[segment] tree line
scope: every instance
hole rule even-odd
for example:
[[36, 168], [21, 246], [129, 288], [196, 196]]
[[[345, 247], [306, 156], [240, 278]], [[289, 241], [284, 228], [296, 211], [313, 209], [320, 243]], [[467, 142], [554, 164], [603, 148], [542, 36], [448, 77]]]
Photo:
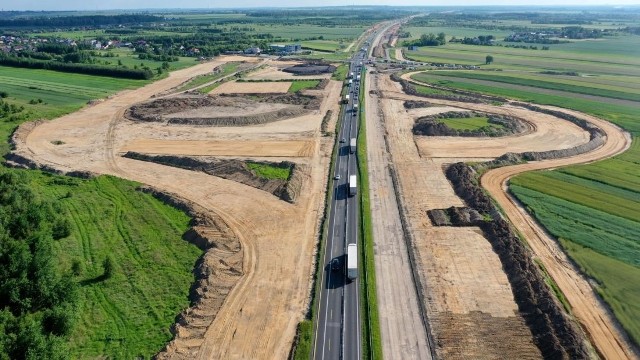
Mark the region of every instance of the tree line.
[[132, 24], [154, 22], [160, 22], [164, 20], [162, 17], [152, 15], [138, 14], [125, 14], [121, 15], [92, 15], [78, 16], [46, 17], [34, 17], [10, 19], [0, 19], [0, 27], [67, 27], [90, 26], [115, 25]]
[[110, 67], [91, 64], [71, 63], [67, 63], [56, 61], [47, 61], [29, 58], [20, 58], [8, 55], [0, 55], [0, 65], [24, 68], [52, 70], [56, 71], [91, 75], [106, 76], [122, 78], [145, 80], [151, 79], [154, 75], [150, 69], [129, 69], [114, 67]]

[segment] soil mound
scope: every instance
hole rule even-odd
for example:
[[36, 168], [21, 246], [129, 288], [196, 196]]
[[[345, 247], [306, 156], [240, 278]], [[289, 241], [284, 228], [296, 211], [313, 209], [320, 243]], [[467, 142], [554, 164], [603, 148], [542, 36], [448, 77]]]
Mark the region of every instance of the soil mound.
[[125, 118], [136, 121], [163, 122], [170, 124], [204, 125], [209, 126], [244, 126], [267, 123], [305, 115], [308, 111], [319, 109], [321, 101], [318, 97], [299, 94], [223, 94], [218, 96], [196, 95], [185, 95], [156, 99], [131, 106], [125, 113]]
[[[452, 111], [418, 118], [413, 128], [414, 135], [431, 136], [452, 136], [475, 137], [495, 137], [523, 133], [529, 130], [532, 127], [526, 122], [517, 118], [503, 115], [499, 115], [474, 112], [461, 112]], [[488, 117], [489, 126], [485, 126], [474, 130], [466, 129], [462, 130], [451, 128], [441, 120], [446, 119], [471, 118], [472, 117]]]
[[206, 157], [187, 157], [167, 155], [150, 155], [133, 152], [127, 152], [122, 156], [132, 159], [151, 162], [196, 171], [200, 171], [211, 175], [238, 182], [270, 193], [290, 203], [295, 203], [300, 191], [305, 175], [302, 167], [297, 166], [295, 163], [285, 161], [278, 163], [263, 163], [273, 166], [287, 168], [291, 169], [291, 174], [287, 180], [277, 179], [267, 179], [259, 176], [247, 166], [247, 162], [233, 159], [229, 160]]
[[336, 70], [335, 66], [326, 64], [301, 64], [297, 65], [283, 69], [282, 71], [290, 73], [297, 75], [311, 75], [328, 73], [332, 73]]
[[494, 250], [499, 256], [513, 290], [515, 299], [522, 314], [531, 330], [537, 345], [545, 358], [554, 359], [589, 359], [589, 353], [586, 343], [585, 336], [578, 326], [573, 323], [546, 283], [541, 271], [533, 260], [530, 252], [523, 241], [517, 237], [507, 222], [501, 217], [489, 198], [482, 190], [478, 184], [476, 171], [464, 163], [457, 163], [450, 166], [446, 172], [447, 177], [453, 184], [456, 194], [462, 198], [469, 206], [476, 209], [481, 213], [492, 214], [491, 220], [479, 222], [480, 227], [491, 244]]
[[431, 103], [424, 101], [420, 101], [408, 100], [403, 103], [405, 109], [425, 108], [431, 107], [432, 105]]
[[466, 207], [455, 207], [453, 206], [447, 209], [438, 209], [428, 210], [427, 213], [432, 222], [436, 226], [476, 226], [485, 219], [482, 216], [477, 210]]

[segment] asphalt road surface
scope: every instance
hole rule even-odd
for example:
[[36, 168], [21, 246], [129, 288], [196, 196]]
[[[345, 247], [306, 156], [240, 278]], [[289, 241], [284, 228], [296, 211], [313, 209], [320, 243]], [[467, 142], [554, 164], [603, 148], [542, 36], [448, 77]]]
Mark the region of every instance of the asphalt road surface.
[[[324, 253], [320, 262], [324, 268], [321, 277], [322, 288], [319, 298], [319, 307], [317, 327], [315, 337], [313, 359], [360, 359], [362, 354], [361, 337], [361, 317], [359, 305], [360, 285], [359, 278], [351, 279], [347, 278], [347, 244], [357, 244], [357, 234], [359, 214], [358, 197], [350, 195], [349, 182], [350, 175], [357, 175], [357, 162], [356, 153], [350, 149], [350, 139], [357, 138], [359, 112], [358, 108], [360, 84], [358, 75], [362, 75], [368, 52], [360, 50], [351, 59], [349, 72], [354, 74], [345, 84], [348, 89], [348, 101], [343, 96], [343, 117], [338, 134], [339, 150], [336, 155], [333, 196], [331, 202], [329, 217], [329, 232]], [[338, 260], [338, 266], [332, 267], [333, 259]], [[368, 39], [369, 44], [374, 36]]]

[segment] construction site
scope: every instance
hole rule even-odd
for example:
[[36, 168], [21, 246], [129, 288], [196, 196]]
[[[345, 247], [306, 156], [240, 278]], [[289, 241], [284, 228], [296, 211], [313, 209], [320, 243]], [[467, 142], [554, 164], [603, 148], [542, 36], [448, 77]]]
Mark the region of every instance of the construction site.
[[[506, 190], [508, 178], [521, 172], [595, 161], [619, 154], [630, 146], [629, 135], [611, 123], [574, 111], [546, 107], [547, 113], [508, 100], [498, 105], [496, 99], [436, 98], [412, 94], [410, 72], [401, 75], [368, 68], [364, 85], [367, 152], [373, 229], [378, 309], [384, 357], [389, 359], [430, 358], [455, 359], [634, 358], [633, 348], [602, 301], [557, 244]], [[226, 56], [172, 73], [168, 77], [135, 90], [123, 91], [103, 101], [51, 121], [23, 124], [12, 137], [14, 149], [7, 161], [13, 165], [78, 176], [113, 175], [145, 184], [140, 189], [188, 212], [195, 220], [186, 238], [206, 251], [195, 270], [196, 282], [190, 298], [192, 306], [181, 313], [171, 331], [175, 337], [157, 357], [161, 359], [281, 359], [289, 357], [298, 324], [308, 312], [332, 151], [337, 140], [332, 131], [338, 122], [343, 82], [331, 80], [332, 64], [299, 71], [301, 62], [238, 56]], [[495, 136], [436, 133], [415, 126], [450, 113], [489, 116], [507, 129]], [[243, 62], [242, 77], [223, 79], [209, 93], [176, 90], [186, 82], [228, 62]], [[381, 39], [395, 44], [400, 24], [393, 24], [372, 43], [373, 52], [384, 57]], [[253, 168], [261, 166], [282, 169], [288, 175], [278, 179], [262, 178]], [[318, 80], [318, 86], [293, 92], [288, 91], [298, 79]], [[570, 313], [549, 289], [549, 278], [556, 283], [570, 305]], [[497, 202], [494, 206], [478, 186], [478, 182]], [[467, 167], [466, 162], [493, 164], [482, 167]]]

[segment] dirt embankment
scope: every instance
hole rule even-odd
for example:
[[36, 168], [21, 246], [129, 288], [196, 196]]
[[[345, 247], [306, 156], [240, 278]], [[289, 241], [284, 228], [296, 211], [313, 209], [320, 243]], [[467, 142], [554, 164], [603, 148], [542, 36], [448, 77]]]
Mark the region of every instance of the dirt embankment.
[[[455, 101], [473, 103], [502, 103], [507, 102], [507, 99], [495, 96], [483, 95], [477, 93], [443, 87], [434, 86], [429, 84], [417, 84], [416, 82], [407, 80], [396, 73], [393, 73], [390, 77], [392, 80], [400, 83], [404, 92], [410, 95], [438, 99]], [[452, 94], [440, 94], [436, 93], [430, 94], [424, 94], [420, 93], [416, 90], [415, 85], [420, 85], [427, 86], [434, 89], [448, 92]]]
[[426, 108], [430, 107], [435, 105], [425, 101], [420, 101], [408, 100], [403, 103], [403, 106], [407, 109]]
[[484, 219], [482, 215], [477, 210], [466, 207], [457, 207], [453, 206], [446, 209], [436, 209], [428, 210], [427, 213], [434, 226], [478, 226]]
[[471, 167], [463, 163], [457, 163], [450, 166], [446, 172], [448, 179], [452, 182], [455, 192], [471, 207], [484, 214], [491, 214], [492, 220], [480, 222], [481, 229], [502, 261], [504, 269], [512, 286], [514, 297], [524, 317], [534, 336], [536, 344], [542, 352], [545, 358], [556, 359], [585, 359], [590, 357], [590, 352], [583, 333], [570, 319], [545, 282], [544, 277], [538, 267], [534, 262], [530, 252], [523, 242], [516, 236], [507, 222], [501, 217], [489, 198], [477, 184], [476, 174]]
[[191, 227], [183, 237], [187, 241], [199, 247], [204, 253], [198, 260], [194, 268], [195, 281], [191, 288], [190, 293], [191, 306], [177, 316], [176, 322], [170, 329], [175, 338], [155, 357], [159, 359], [190, 359], [196, 354], [204, 338], [205, 333], [217, 314], [228, 294], [243, 274], [242, 270], [243, 256], [240, 242], [233, 232], [223, 220], [195, 204], [176, 195], [146, 186], [139, 189], [148, 193], [168, 204], [187, 212], [192, 218]]
[[268, 123], [300, 116], [310, 111], [319, 109], [321, 99], [315, 96], [298, 94], [273, 94], [231, 95], [224, 94], [219, 96], [195, 95], [179, 96], [156, 99], [131, 106], [125, 113], [126, 118], [136, 121], [159, 122], [174, 124], [214, 126], [243, 126]]
[[207, 157], [188, 157], [168, 155], [151, 155], [134, 152], [126, 152], [123, 157], [186, 169], [203, 172], [207, 174], [238, 182], [268, 192], [281, 199], [294, 204], [301, 189], [303, 176], [304, 167], [291, 162], [285, 161], [278, 163], [268, 163], [269, 165], [291, 169], [291, 175], [287, 180], [277, 179], [267, 179], [259, 176], [247, 166], [247, 162], [234, 159], [222, 159]]
[[[525, 121], [511, 116], [490, 114], [485, 113], [464, 111], [466, 112], [451, 111], [418, 118], [413, 128], [413, 135], [432, 136], [454, 136], [477, 137], [494, 137], [520, 134], [531, 130], [532, 126]], [[468, 129], [460, 130], [449, 127], [446, 123], [442, 122], [442, 119], [465, 118], [470, 118], [473, 117], [488, 117], [488, 123], [492, 125], [472, 130]]]

